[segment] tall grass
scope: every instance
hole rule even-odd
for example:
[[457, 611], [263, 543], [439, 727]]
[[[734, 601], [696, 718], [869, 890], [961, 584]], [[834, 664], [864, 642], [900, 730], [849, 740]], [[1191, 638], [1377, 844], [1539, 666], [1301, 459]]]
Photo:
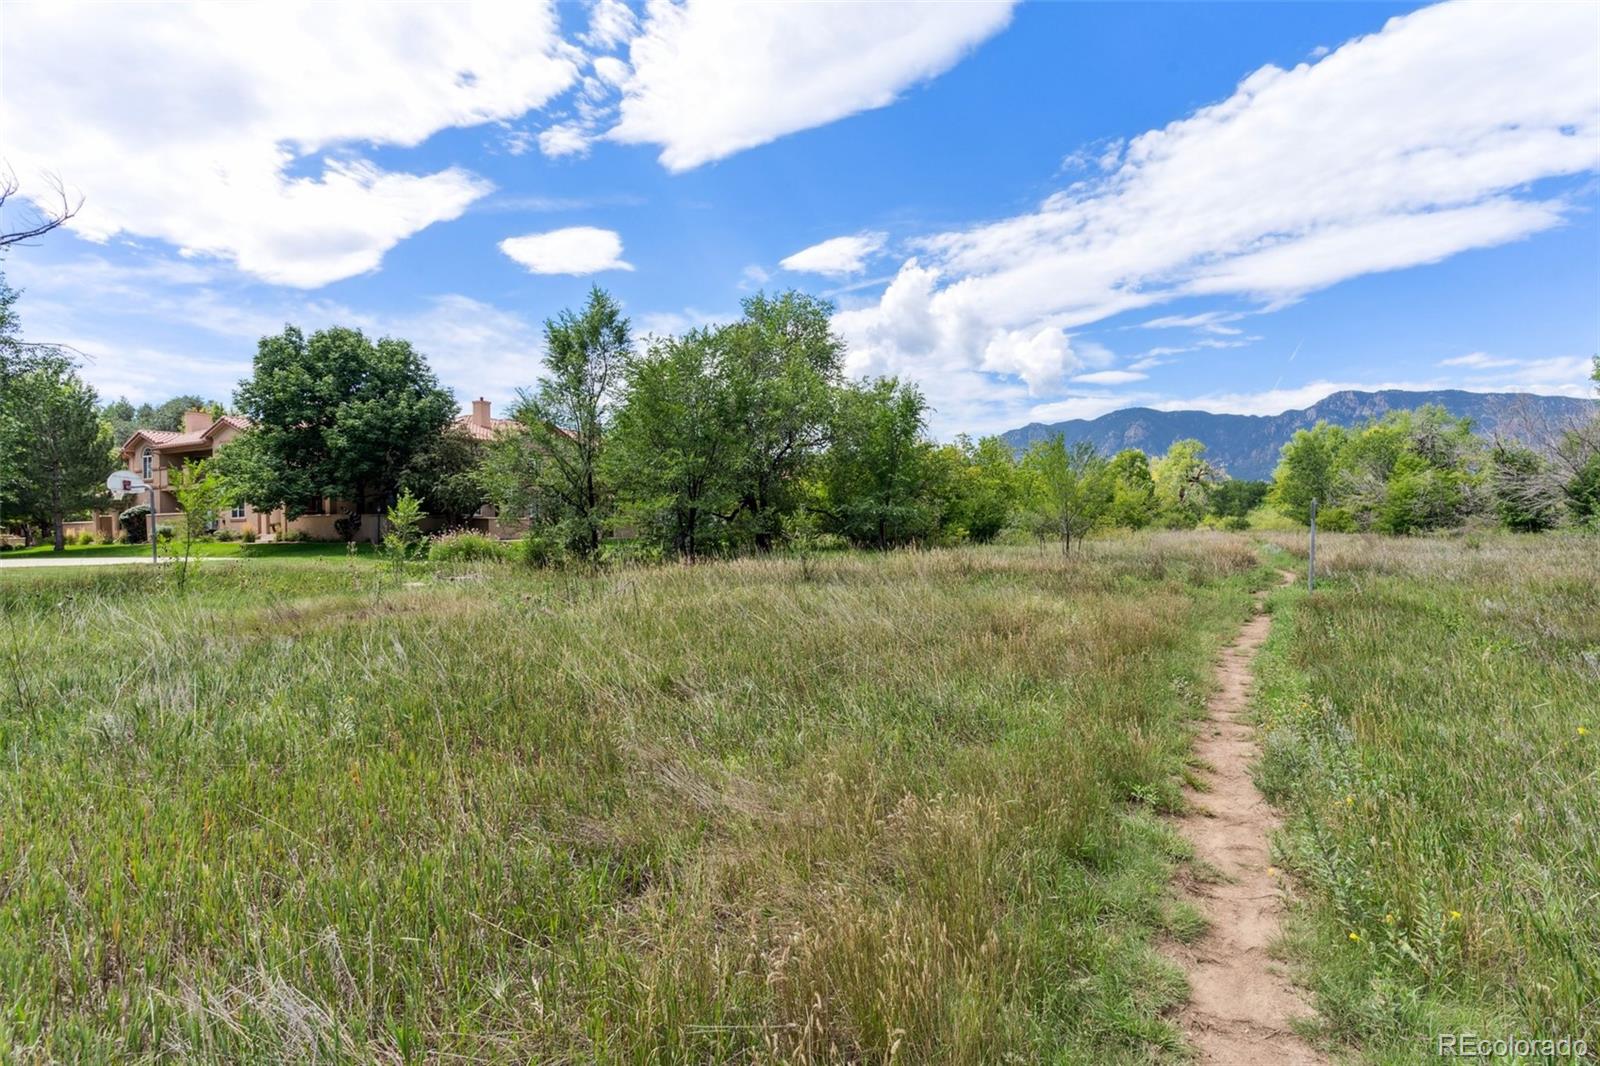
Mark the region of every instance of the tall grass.
[[1156, 815], [1171, 808], [1215, 648], [1245, 615], [1258, 564], [1245, 539], [1163, 534], [1094, 544], [1068, 562], [1056, 550], [974, 549], [573, 574], [499, 565], [374, 591], [372, 567], [310, 562], [207, 568], [184, 597], [147, 572], [7, 575], [0, 589], [0, 1059], [479, 1059], [553, 1062], [1138, 1061], [1182, 1050], [1166, 1011], [1182, 994], [1181, 981], [1149, 946], [1176, 922], [1162, 891], [1182, 846]]
[[1452, 540], [1329, 536], [1318, 543], [1326, 578], [1311, 598], [1297, 590], [1275, 594], [1276, 621], [1262, 664], [1266, 749], [1260, 781], [1292, 813], [1283, 845], [1308, 892], [1297, 940], [1332, 1035], [1364, 1046], [1371, 1061], [1416, 1061], [1435, 1056], [1429, 1037], [1444, 1032], [1579, 1038], [1600, 1049], [1600, 575], [1600, 544], [1588, 537], [1476, 535]]

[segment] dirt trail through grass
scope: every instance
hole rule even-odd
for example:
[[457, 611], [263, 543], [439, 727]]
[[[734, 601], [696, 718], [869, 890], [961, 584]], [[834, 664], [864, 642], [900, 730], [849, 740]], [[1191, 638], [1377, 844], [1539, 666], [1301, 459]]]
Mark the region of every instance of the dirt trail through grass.
[[[1222, 878], [1186, 884], [1188, 896], [1209, 922], [1208, 932], [1193, 944], [1174, 948], [1174, 955], [1185, 967], [1193, 996], [1181, 1019], [1201, 1062], [1229, 1066], [1258, 1063], [1315, 1064], [1327, 1061], [1292, 1030], [1291, 1019], [1311, 1013], [1309, 1006], [1268, 955], [1267, 948], [1277, 934], [1282, 907], [1278, 877], [1269, 864], [1269, 835], [1279, 822], [1251, 779], [1250, 768], [1258, 753], [1247, 715], [1252, 662], [1270, 629], [1270, 616], [1261, 612], [1257, 611], [1223, 653], [1216, 674], [1218, 684], [1194, 750], [1207, 768], [1205, 792], [1189, 790], [1190, 811], [1178, 822], [1181, 833], [1192, 842], [1202, 869], [1213, 867]], [[1295, 579], [1292, 573], [1283, 571], [1284, 584]]]

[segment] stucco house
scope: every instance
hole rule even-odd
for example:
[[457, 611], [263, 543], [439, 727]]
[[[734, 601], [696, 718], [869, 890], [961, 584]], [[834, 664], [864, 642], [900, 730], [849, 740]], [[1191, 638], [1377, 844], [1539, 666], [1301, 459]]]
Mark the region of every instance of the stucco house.
[[[192, 409], [184, 413], [181, 431], [137, 430], [120, 447], [121, 462], [156, 489], [155, 525], [180, 523], [183, 515], [171, 490], [174, 472], [187, 463], [207, 459], [250, 427], [249, 420], [233, 414], [215, 418], [206, 410]], [[335, 523], [349, 511], [341, 500], [321, 499], [310, 502], [310, 511], [290, 521], [281, 508], [266, 513], [242, 502], [218, 516], [217, 527], [241, 534], [251, 530], [260, 541], [272, 540], [290, 531], [315, 540], [344, 540]], [[518, 423], [513, 419], [493, 418], [490, 401], [480, 398], [472, 402], [470, 412], [456, 419], [456, 424], [476, 439], [491, 440], [500, 431], [514, 430]], [[116, 512], [107, 512], [85, 522], [71, 523], [73, 530], [112, 536], [117, 533]], [[485, 507], [471, 523], [493, 534], [513, 533], [518, 526], [500, 524], [492, 507]], [[354, 539], [371, 540], [380, 536], [381, 513], [362, 514]], [[124, 500], [123, 507], [148, 502], [144, 495]]]

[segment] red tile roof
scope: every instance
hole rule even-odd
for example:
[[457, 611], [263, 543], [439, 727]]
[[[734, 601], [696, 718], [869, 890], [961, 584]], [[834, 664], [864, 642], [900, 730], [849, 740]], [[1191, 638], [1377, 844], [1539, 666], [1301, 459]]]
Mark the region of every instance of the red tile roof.
[[473, 422], [470, 415], [463, 415], [456, 420], [456, 425], [474, 438], [480, 440], [492, 440], [501, 429], [512, 429], [520, 425], [516, 419], [506, 418], [491, 418], [488, 426]]

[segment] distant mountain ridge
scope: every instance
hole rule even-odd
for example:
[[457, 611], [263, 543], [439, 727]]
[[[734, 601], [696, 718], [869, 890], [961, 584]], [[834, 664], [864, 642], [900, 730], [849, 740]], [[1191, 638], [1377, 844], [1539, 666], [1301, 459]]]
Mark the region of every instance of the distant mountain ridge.
[[1034, 423], [1002, 433], [1000, 438], [1020, 453], [1035, 441], [1062, 433], [1069, 444], [1087, 440], [1106, 456], [1126, 448], [1136, 448], [1154, 456], [1165, 452], [1174, 441], [1193, 437], [1206, 445], [1208, 458], [1234, 478], [1269, 479], [1284, 445], [1296, 431], [1323, 421], [1348, 427], [1387, 413], [1436, 403], [1457, 417], [1469, 417], [1477, 434], [1527, 440], [1530, 425], [1564, 425], [1593, 411], [1593, 400], [1522, 393], [1477, 393], [1458, 390], [1411, 391], [1407, 390], [1338, 391], [1308, 407], [1271, 416], [1222, 414], [1199, 411], [1162, 411], [1141, 407], [1121, 409], [1093, 419], [1076, 419], [1050, 424]]

